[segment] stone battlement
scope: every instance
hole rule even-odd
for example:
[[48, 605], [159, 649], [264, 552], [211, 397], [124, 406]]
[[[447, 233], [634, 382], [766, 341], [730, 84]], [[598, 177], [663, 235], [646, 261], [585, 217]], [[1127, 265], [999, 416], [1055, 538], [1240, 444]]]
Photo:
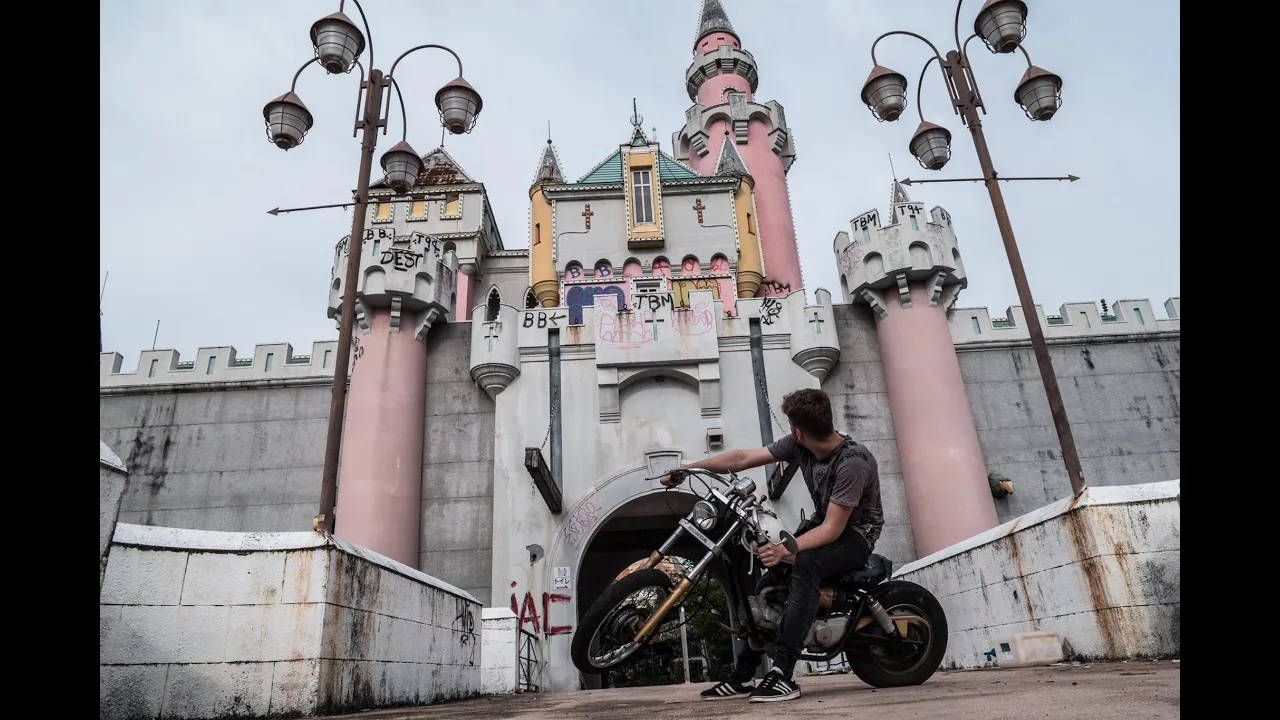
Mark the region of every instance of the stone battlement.
[[[1046, 315], [1042, 306], [1037, 305], [1036, 310], [1047, 339], [1092, 336], [1112, 336], [1174, 331], [1180, 331], [1180, 297], [1172, 297], [1164, 303], [1166, 318], [1158, 318], [1149, 300], [1117, 300], [1110, 303], [1111, 315], [1102, 314], [1095, 303], [1087, 302], [1062, 304], [1057, 315]], [[1025, 315], [1020, 306], [1010, 306], [1003, 318], [992, 318], [988, 308], [954, 308], [949, 311], [948, 318], [953, 340], [957, 345], [1011, 341], [1030, 340]]]
[[100, 387], [212, 383], [333, 377], [334, 373], [334, 357], [338, 344], [336, 340], [313, 342], [311, 355], [294, 355], [291, 343], [257, 344], [251, 358], [238, 358], [235, 348], [230, 346], [203, 347], [198, 350], [194, 361], [183, 362], [178, 351], [170, 349], [142, 351], [135, 372], [121, 373], [123, 356], [115, 352], [100, 352]]

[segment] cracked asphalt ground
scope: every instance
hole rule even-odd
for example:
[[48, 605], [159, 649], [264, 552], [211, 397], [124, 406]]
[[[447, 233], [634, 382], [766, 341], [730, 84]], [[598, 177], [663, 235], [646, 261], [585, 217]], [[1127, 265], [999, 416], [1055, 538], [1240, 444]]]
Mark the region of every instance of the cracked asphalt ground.
[[436, 719], [479, 720], [515, 718], [522, 720], [641, 720], [722, 720], [742, 718], [802, 717], [807, 718], [861, 717], [882, 720], [938, 718], [948, 720], [1009, 720], [1105, 718], [1180, 718], [1180, 664], [1167, 660], [1013, 669], [939, 672], [921, 687], [875, 690], [848, 674], [800, 677], [802, 697], [790, 702], [750, 704], [742, 700], [702, 701], [696, 695], [712, 683], [493, 697], [445, 703], [418, 708], [372, 711], [340, 716], [350, 720], [425, 720]]

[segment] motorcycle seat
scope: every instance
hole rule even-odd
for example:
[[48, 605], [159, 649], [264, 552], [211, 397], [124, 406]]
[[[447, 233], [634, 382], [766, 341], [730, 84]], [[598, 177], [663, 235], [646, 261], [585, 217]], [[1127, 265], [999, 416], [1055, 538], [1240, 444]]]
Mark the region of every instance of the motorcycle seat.
[[836, 579], [836, 584], [844, 586], [862, 586], [879, 584], [892, 575], [893, 565], [892, 561], [878, 554], [872, 553], [864, 567], [858, 570], [845, 573]]

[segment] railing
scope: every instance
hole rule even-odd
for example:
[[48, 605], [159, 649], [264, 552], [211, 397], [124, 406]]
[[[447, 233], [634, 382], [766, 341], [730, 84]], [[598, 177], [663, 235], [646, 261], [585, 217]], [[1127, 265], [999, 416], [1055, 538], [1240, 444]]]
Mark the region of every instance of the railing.
[[540, 678], [542, 666], [537, 655], [537, 638], [534, 633], [522, 627], [520, 633], [518, 658], [519, 664], [519, 692], [540, 692], [539, 686], [537, 682]]

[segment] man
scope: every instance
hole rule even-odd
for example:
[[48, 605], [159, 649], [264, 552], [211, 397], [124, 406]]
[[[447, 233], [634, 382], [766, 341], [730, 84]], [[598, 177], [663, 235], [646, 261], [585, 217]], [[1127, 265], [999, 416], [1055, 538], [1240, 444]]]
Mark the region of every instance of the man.
[[[716, 472], [741, 471], [778, 461], [797, 462], [814, 503], [815, 513], [796, 536], [799, 550], [794, 559], [787, 600], [777, 635], [774, 666], [757, 687], [748, 685], [764, 655], [763, 651], [755, 651], [745, 644], [727, 680], [701, 693], [702, 699], [713, 700], [748, 697], [751, 702], [785, 701], [800, 697], [800, 688], [791, 677], [806, 633], [816, 617], [821, 581], [864, 567], [884, 524], [876, 459], [865, 447], [834, 430], [830, 400], [821, 389], [802, 389], [784, 396], [781, 407], [789, 422], [792, 433], [767, 447], [750, 450], [735, 450], [683, 466], [660, 480], [668, 488], [681, 483], [680, 469], [700, 468]], [[764, 567], [773, 568], [790, 554], [782, 545], [764, 545], [757, 553]]]

